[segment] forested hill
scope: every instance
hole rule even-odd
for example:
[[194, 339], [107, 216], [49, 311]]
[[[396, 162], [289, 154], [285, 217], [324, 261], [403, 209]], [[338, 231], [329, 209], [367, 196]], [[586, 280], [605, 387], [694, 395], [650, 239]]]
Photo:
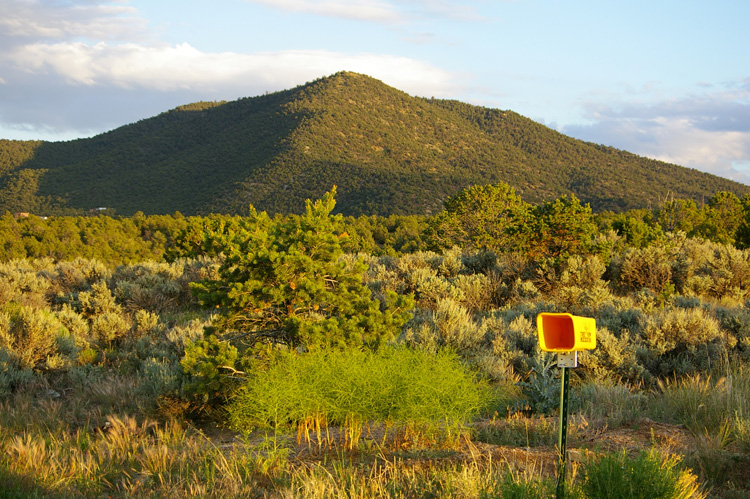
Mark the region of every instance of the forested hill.
[[740, 195], [750, 192], [750, 187], [691, 169], [644, 158], [627, 152], [570, 138], [513, 112], [474, 106], [456, 101], [412, 97], [365, 75], [342, 72], [290, 90], [229, 102], [204, 102], [187, 105], [88, 139], [65, 142], [0, 141], [0, 212], [31, 212], [41, 214], [73, 213], [103, 207], [122, 215], [172, 213], [194, 214], [247, 212], [249, 204], [270, 212], [300, 212], [306, 198], [318, 198], [334, 184], [338, 185], [338, 211], [347, 214], [429, 214], [441, 210], [443, 200], [470, 185], [508, 182], [528, 201], [536, 203], [572, 192], [596, 210], [640, 208], [659, 205], [667, 195], [698, 200], [724, 190]]

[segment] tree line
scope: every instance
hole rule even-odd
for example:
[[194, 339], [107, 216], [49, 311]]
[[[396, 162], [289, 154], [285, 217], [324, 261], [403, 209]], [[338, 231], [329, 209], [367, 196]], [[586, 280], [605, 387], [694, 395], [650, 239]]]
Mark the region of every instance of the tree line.
[[[444, 210], [432, 216], [406, 215], [339, 216], [333, 230], [338, 234], [346, 234], [341, 246], [345, 252], [393, 256], [425, 250], [440, 251], [456, 246], [468, 249], [521, 253], [535, 260], [559, 260], [574, 254], [597, 254], [606, 259], [610, 231], [621, 236], [617, 244], [642, 248], [672, 233], [682, 232], [688, 237], [697, 237], [742, 249], [750, 247], [750, 194], [740, 199], [733, 193], [721, 191], [700, 203], [668, 195], [656, 209], [639, 209], [616, 213], [609, 211], [595, 214], [574, 195], [564, 195], [552, 201], [535, 204], [526, 202], [506, 183], [471, 186], [444, 203]], [[0, 217], [0, 260], [47, 257], [57, 261], [71, 260], [79, 257], [94, 258], [113, 265], [148, 260], [173, 260], [177, 258], [216, 253], [214, 238], [219, 234], [230, 234], [239, 229], [247, 217], [232, 215], [184, 216], [178, 212], [171, 215], [145, 215], [138, 213], [131, 217], [112, 216], [100, 213], [83, 216], [42, 217], [7, 212]], [[293, 221], [302, 215], [275, 215], [273, 219]]]

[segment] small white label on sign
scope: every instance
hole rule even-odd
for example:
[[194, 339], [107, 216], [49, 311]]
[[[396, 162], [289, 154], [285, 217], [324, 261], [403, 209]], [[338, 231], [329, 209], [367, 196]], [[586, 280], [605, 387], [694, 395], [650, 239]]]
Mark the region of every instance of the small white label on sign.
[[577, 367], [577, 350], [572, 352], [561, 352], [557, 354], [557, 364], [558, 368], [573, 368]]

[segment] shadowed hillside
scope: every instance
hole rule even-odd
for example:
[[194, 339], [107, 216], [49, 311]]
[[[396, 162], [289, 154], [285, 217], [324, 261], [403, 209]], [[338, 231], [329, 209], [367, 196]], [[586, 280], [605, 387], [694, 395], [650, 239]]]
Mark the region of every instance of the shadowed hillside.
[[167, 213], [204, 214], [209, 212], [246, 213], [249, 204], [271, 212], [296, 212], [304, 205], [304, 199], [319, 197], [334, 184], [338, 185], [338, 211], [347, 214], [429, 214], [441, 210], [443, 200], [470, 185], [509, 182], [527, 201], [537, 203], [571, 192], [597, 210], [621, 210], [659, 204], [669, 194], [698, 201], [722, 190], [742, 195], [750, 191], [748, 186], [694, 170], [649, 159], [609, 147], [583, 142], [563, 135], [513, 112], [474, 106], [456, 101], [416, 98], [367, 76], [344, 72], [289, 90], [231, 102], [190, 104], [89, 139], [53, 143], [43, 142], [0, 141], [0, 211], [25, 211], [43, 214], [73, 213], [103, 207], [125, 216], [140, 211], [149, 214]]

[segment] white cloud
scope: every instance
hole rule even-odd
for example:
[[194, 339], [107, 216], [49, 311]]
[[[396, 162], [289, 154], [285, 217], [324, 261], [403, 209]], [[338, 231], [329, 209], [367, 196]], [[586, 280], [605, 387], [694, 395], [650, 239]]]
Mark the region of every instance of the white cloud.
[[750, 184], [750, 173], [743, 166], [750, 156], [750, 86], [747, 80], [728, 84], [722, 89], [710, 89], [705, 93], [649, 103], [629, 103], [624, 105], [593, 103], [586, 103], [586, 116], [591, 123], [584, 125], [572, 125], [561, 127], [564, 133], [586, 140], [613, 146], [653, 158], [697, 169]]
[[4, 0], [0, 5], [0, 33], [9, 37], [33, 39], [54, 39], [58, 40], [79, 37], [97, 40], [107, 40], [122, 39], [144, 34], [146, 21], [138, 16], [135, 8], [119, 3], [110, 4], [88, 1], [66, 2], [55, 2], [35, 0]]
[[[138, 11], [126, 2], [87, 0], [46, 1], [40, 0], [6, 0], [0, 3], [0, 84], [4, 90], [0, 103], [0, 134], [27, 138], [37, 129], [41, 137], [87, 135], [153, 115], [175, 106], [202, 99], [231, 99], [285, 89], [343, 70], [349, 70], [367, 74], [414, 95], [437, 96], [456, 96], [456, 75], [416, 59], [397, 55], [320, 50], [293, 50], [249, 53], [200, 51], [189, 43], [165, 44], [153, 39]], [[414, 0], [397, 3], [385, 0], [256, 0], [279, 9], [395, 24], [403, 21], [406, 9], [443, 11], [451, 2]]]
[[172, 46], [146, 46], [134, 44], [109, 45], [105, 43], [90, 45], [80, 42], [66, 42], [55, 44], [30, 44], [0, 56], [0, 64], [13, 68], [16, 73], [57, 75], [69, 84], [86, 85], [110, 85], [125, 88], [139, 87], [167, 91], [177, 89], [210, 90], [240, 88], [249, 83], [256, 86], [269, 85], [275, 89], [280, 89], [342, 70], [352, 70], [382, 79], [401, 89], [422, 95], [447, 95], [452, 88], [452, 75], [428, 64], [406, 57], [369, 53], [353, 54], [320, 50], [296, 50], [247, 54], [229, 52], [219, 53], [204, 53], [186, 43]]
[[216, 53], [202, 52], [188, 44], [148, 46], [130, 43], [120, 44], [97, 43], [92, 45], [77, 40], [51, 44], [37, 43], [19, 46], [0, 54], [0, 70], [6, 83], [8, 98], [0, 101], [0, 120], [7, 129], [23, 129], [26, 138], [29, 129], [37, 129], [46, 133], [73, 128], [86, 135], [157, 114], [174, 106], [199, 100], [232, 99], [285, 89], [343, 70], [364, 73], [414, 95], [455, 96], [454, 75], [418, 60], [384, 54], [362, 53], [355, 54], [320, 50], [295, 50], [246, 54], [230, 52]]
[[248, 0], [248, 1], [287, 11], [331, 17], [389, 23], [396, 23], [401, 22], [403, 18], [398, 9], [389, 3], [377, 0]]
[[338, 18], [375, 22], [389, 24], [400, 24], [420, 18], [433, 17], [469, 21], [482, 20], [475, 7], [465, 0], [461, 1], [443, 0], [401, 0], [397, 2], [376, 0], [244, 0], [248, 2], [264, 5], [289, 12], [309, 14]]

